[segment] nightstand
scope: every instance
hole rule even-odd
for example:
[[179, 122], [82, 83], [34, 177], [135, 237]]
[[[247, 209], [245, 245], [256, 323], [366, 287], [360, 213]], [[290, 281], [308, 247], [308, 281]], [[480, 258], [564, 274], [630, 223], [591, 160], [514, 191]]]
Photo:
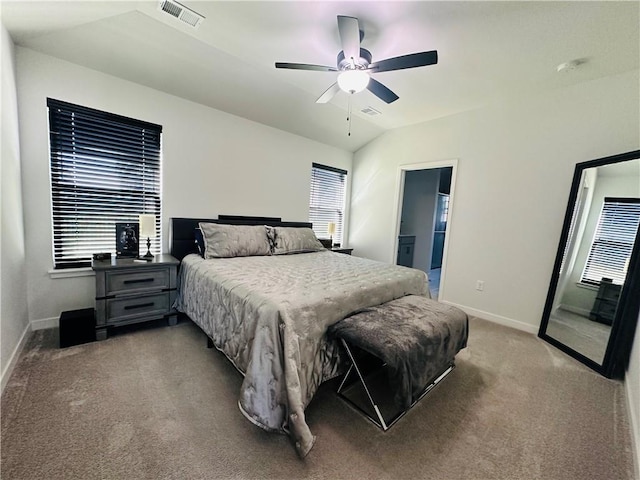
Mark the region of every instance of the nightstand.
[[333, 252], [341, 253], [349, 255], [351, 255], [353, 248], [345, 248], [339, 247], [336, 247], [329, 249]]
[[590, 319], [607, 325], [612, 325], [617, 309], [617, 307], [621, 291], [621, 285], [614, 284], [611, 279], [603, 278], [600, 283], [593, 307], [590, 313]]
[[107, 338], [107, 328], [149, 321], [168, 317], [170, 326], [177, 324], [177, 312], [171, 308], [176, 298], [177, 272], [178, 261], [173, 255], [155, 255], [152, 261], [142, 262], [131, 259], [119, 258], [103, 261], [92, 261], [92, 268], [95, 272], [96, 284], [96, 340], [103, 340]]

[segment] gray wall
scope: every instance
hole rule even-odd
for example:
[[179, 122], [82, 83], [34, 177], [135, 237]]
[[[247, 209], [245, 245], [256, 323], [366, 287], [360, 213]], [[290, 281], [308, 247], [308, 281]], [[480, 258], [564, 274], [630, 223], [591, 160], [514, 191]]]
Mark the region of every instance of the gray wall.
[[[395, 232], [388, 226], [397, 224], [401, 166], [423, 162], [439, 163], [457, 158], [454, 199], [447, 228], [448, 243], [446, 275], [440, 287], [440, 298], [485, 318], [531, 332], [538, 331], [576, 163], [640, 148], [639, 73], [634, 71], [517, 99], [513, 98], [484, 108], [390, 131], [355, 153], [353, 168], [350, 243], [360, 255], [391, 263], [395, 255]], [[484, 280], [484, 291], [475, 290], [477, 280]], [[375, 222], [370, 222], [371, 212], [375, 212]]]
[[0, 139], [1, 151], [0, 176], [1, 184], [0, 271], [0, 366], [2, 373], [2, 388], [8, 379], [12, 365], [14, 354], [28, 331], [27, 290], [27, 279], [24, 229], [22, 211], [21, 169], [15, 73], [14, 44], [3, 25], [0, 32], [1, 62], [1, 135]]
[[351, 171], [352, 153], [335, 148], [108, 75], [23, 48], [17, 47], [17, 75], [24, 196], [30, 200], [23, 205], [26, 237], [29, 319], [35, 327], [53, 326], [62, 311], [94, 306], [94, 278], [91, 271], [72, 277], [52, 272], [49, 160], [46, 98], [49, 97], [163, 125], [162, 206], [162, 246], [168, 251], [170, 217], [212, 217], [222, 214], [266, 216], [279, 216], [286, 220], [307, 221], [312, 161]]

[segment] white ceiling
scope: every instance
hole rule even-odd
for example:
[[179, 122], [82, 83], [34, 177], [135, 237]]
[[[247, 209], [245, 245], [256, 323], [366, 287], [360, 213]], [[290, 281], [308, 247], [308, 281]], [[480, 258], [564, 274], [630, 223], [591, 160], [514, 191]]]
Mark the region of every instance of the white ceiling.
[[[180, 2], [207, 17], [196, 31], [158, 10], [157, 1], [1, 1], [1, 20], [17, 44], [268, 125], [353, 152], [387, 130], [472, 109], [494, 102], [637, 69], [640, 64], [640, 5], [637, 1], [617, 2], [478, 2], [334, 2], [311, 1], [285, 2], [220, 2], [185, 0]], [[353, 119], [351, 137], [347, 136], [346, 112], [349, 94], [341, 92], [329, 104], [315, 104], [316, 98], [335, 81], [336, 73], [274, 69], [275, 61], [335, 65], [340, 46], [336, 15], [356, 16], [365, 35], [361, 45], [373, 53], [373, 61], [419, 51], [438, 50], [438, 65], [376, 74], [375, 78], [395, 92], [400, 100], [388, 105], [367, 91], [352, 96]], [[572, 72], [556, 73], [556, 65], [574, 59], [586, 59], [586, 63]], [[382, 113], [372, 118], [359, 111], [369, 105]]]

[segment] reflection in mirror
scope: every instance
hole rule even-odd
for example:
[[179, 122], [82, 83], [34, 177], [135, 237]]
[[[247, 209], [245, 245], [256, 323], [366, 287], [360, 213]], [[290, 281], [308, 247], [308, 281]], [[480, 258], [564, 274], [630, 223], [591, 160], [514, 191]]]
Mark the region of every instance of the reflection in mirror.
[[551, 338], [590, 360], [599, 366], [603, 365], [609, 344], [621, 294], [626, 280], [640, 222], [640, 158], [636, 157], [627, 161], [584, 168], [581, 172], [578, 185], [574, 185], [575, 200], [572, 206], [572, 215], [565, 225], [567, 232], [559, 267], [552, 280], [555, 289], [550, 292], [541, 329], [541, 336]]

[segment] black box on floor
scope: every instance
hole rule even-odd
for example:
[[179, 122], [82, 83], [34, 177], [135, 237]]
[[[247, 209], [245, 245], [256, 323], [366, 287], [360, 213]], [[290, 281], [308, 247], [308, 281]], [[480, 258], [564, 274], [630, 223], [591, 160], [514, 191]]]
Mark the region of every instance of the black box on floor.
[[95, 333], [95, 310], [91, 308], [62, 312], [59, 321], [59, 334], [60, 348], [65, 348], [71, 346], [94, 341], [96, 340]]

